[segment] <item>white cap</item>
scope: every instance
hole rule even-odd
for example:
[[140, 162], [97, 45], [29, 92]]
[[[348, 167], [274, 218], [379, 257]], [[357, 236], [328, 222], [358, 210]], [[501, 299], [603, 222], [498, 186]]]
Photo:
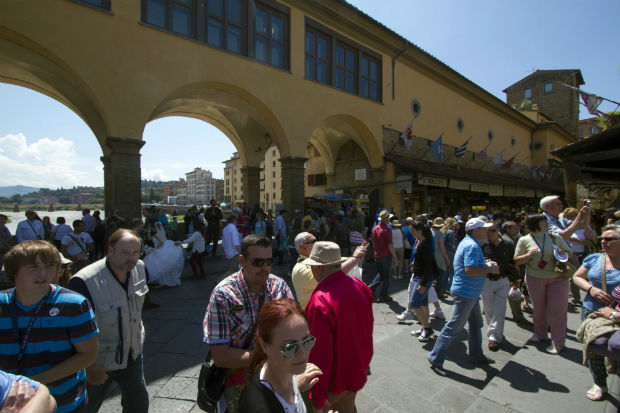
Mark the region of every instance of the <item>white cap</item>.
[[483, 227], [486, 228], [492, 227], [495, 224], [488, 222], [486, 222], [480, 218], [471, 218], [466, 222], [465, 227], [466, 231], [474, 230], [474, 229]]

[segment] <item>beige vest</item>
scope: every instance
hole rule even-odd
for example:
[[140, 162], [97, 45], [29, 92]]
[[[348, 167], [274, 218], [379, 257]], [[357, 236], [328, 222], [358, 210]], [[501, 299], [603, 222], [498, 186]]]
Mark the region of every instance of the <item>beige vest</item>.
[[[134, 359], [142, 353], [142, 347], [144, 339], [144, 329], [141, 317], [141, 313], [145, 295], [148, 291], [144, 263], [140, 260], [130, 273], [128, 281], [128, 291], [126, 292], [106, 265], [106, 259], [102, 259], [79, 271], [75, 276], [81, 278], [85, 283], [93, 300], [96, 320], [99, 330], [98, 340], [99, 352], [96, 364], [104, 366], [106, 370], [117, 370], [126, 368], [130, 352]], [[117, 349], [120, 343], [119, 330], [119, 318], [122, 319], [122, 362], [118, 363]]]

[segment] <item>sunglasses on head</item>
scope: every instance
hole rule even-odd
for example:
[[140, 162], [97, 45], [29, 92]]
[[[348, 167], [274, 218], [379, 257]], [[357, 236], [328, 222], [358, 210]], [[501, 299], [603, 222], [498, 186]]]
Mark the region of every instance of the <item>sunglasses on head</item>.
[[251, 259], [251, 264], [255, 267], [262, 267], [265, 265], [271, 266], [274, 262], [274, 258], [272, 257], [268, 257], [270, 258], [255, 258]]
[[281, 353], [285, 359], [289, 359], [293, 357], [297, 352], [301, 345], [305, 352], [309, 352], [314, 346], [316, 341], [316, 337], [310, 336], [297, 342], [287, 344], [282, 348]]
[[618, 237], [602, 237], [602, 236], [598, 238], [601, 242], [603, 241], [607, 242], [611, 242], [615, 241], [619, 239]]

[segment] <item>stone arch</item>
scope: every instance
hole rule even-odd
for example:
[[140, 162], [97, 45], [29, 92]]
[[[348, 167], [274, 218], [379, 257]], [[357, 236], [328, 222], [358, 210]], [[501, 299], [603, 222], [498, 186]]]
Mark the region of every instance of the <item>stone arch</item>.
[[247, 91], [234, 85], [217, 82], [202, 82], [183, 86], [167, 95], [153, 110], [147, 122], [152, 120], [169, 116], [182, 116], [196, 118], [212, 124], [228, 137], [238, 150], [243, 165], [257, 167], [264, 158], [265, 151], [275, 143], [278, 148], [282, 158], [290, 155], [290, 146], [280, 123], [271, 110], [259, 99]]
[[89, 127], [96, 137], [105, 155], [109, 150], [105, 144], [108, 134], [108, 130], [103, 111], [94, 93], [83, 79], [66, 63], [59, 57], [35, 42], [3, 26], [0, 26], [0, 82], [24, 87], [43, 94], [63, 104], [79, 116]]

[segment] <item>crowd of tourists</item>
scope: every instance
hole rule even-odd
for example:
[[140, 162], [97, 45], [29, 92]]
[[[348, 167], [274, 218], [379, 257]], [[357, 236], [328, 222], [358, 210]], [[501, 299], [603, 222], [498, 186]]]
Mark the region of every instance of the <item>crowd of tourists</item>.
[[[195, 277], [205, 277], [205, 254], [215, 256], [219, 244], [228, 263], [226, 276], [211, 293], [202, 325], [212, 367], [226, 370], [222, 391], [213, 399], [218, 411], [264, 412], [356, 411], [356, 396], [366, 382], [373, 353], [373, 302], [391, 303], [390, 283], [409, 277], [406, 311], [395, 315], [398, 321], [417, 320], [421, 327], [410, 333], [420, 342], [435, 341], [427, 361], [437, 375], [446, 376], [443, 364], [455, 338], [468, 323], [469, 360], [476, 366], [495, 362], [481, 348], [485, 315], [489, 352], [502, 351], [506, 306], [510, 306], [513, 321], [533, 328], [532, 342], [547, 342], [546, 352], [553, 356], [564, 351], [568, 305], [582, 305], [582, 325], [578, 334], [584, 345], [584, 359], [595, 382], [585, 395], [593, 401], [605, 398], [607, 375], [604, 357], [620, 360], [620, 215], [594, 220], [588, 201], [583, 199], [578, 209], [564, 207], [559, 197], [550, 195], [539, 202], [541, 213], [522, 212], [458, 215], [425, 214], [400, 217], [383, 208], [373, 215], [351, 207], [325, 212], [318, 208], [276, 214], [246, 205], [224, 219], [215, 199], [207, 209], [192, 208], [185, 214], [185, 234], [178, 234], [178, 223], [156, 208], [144, 208], [142, 217], [127, 223], [113, 210], [104, 222], [87, 210], [69, 228], [60, 217], [55, 226], [28, 210], [14, 237], [6, 229], [6, 216], [0, 215], [0, 250], [5, 274], [14, 287], [0, 293], [0, 395], [6, 411], [98, 411], [113, 381], [120, 386], [123, 411], [148, 411], [149, 398], [144, 379], [142, 309], [148, 302], [149, 284], [178, 285], [185, 261], [181, 245], [186, 243]], [[437, 334], [431, 327], [430, 318], [445, 319], [440, 303], [452, 305], [451, 315]], [[286, 265], [293, 287], [271, 272], [273, 265]]]

